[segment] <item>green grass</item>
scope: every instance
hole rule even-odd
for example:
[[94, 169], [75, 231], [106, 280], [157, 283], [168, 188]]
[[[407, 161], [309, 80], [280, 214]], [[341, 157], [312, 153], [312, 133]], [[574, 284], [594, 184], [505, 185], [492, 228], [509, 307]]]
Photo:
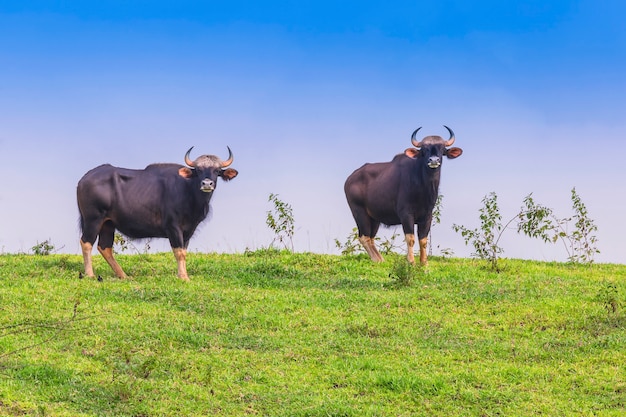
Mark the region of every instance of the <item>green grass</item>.
[[188, 268], [192, 281], [186, 284], [175, 277], [176, 264], [171, 253], [148, 255], [119, 255], [119, 260], [132, 280], [117, 280], [100, 257], [95, 255], [95, 268], [104, 280], [77, 279], [83, 261], [76, 255], [0, 255], [0, 415], [81, 416], [249, 416], [414, 416], [575, 415], [622, 416], [626, 409], [626, 265], [580, 266], [502, 259], [503, 272], [495, 274], [474, 260], [433, 258], [427, 271], [398, 268], [395, 257], [382, 264], [373, 264], [363, 256], [337, 256], [260, 251], [237, 255], [189, 254]]

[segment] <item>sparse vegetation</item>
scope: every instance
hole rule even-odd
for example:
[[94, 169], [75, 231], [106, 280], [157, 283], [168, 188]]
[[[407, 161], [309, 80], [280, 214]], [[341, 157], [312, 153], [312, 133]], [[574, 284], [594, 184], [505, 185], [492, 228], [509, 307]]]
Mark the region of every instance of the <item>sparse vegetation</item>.
[[267, 226], [274, 232], [275, 236], [271, 244], [272, 245], [277, 241], [281, 243], [285, 249], [291, 250], [293, 253], [294, 248], [293, 243], [293, 238], [295, 231], [295, 221], [291, 205], [279, 199], [277, 194], [271, 193], [269, 196], [268, 201], [274, 205], [273, 210], [267, 211], [266, 222]]
[[[132, 280], [116, 279], [101, 257], [94, 258], [95, 268], [107, 272], [102, 281], [77, 278], [83, 264], [80, 255], [0, 255], [0, 415], [103, 416], [259, 415], [290, 416], [572, 415], [621, 416], [626, 408], [624, 354], [626, 319], [623, 308], [626, 280], [626, 266], [597, 264], [592, 268], [571, 263], [550, 263], [502, 259], [502, 273], [476, 267], [474, 260], [431, 257], [427, 274], [408, 264], [402, 255], [392, 255], [384, 264], [369, 263], [364, 255], [338, 256], [295, 253], [269, 249], [237, 255], [196, 254], [187, 261], [192, 282], [182, 283], [171, 274], [171, 253], [119, 256]], [[389, 270], [396, 260], [416, 273], [408, 285], [397, 285]]]
[[31, 246], [31, 250], [34, 255], [43, 256], [49, 255], [53, 253], [57, 250], [55, 246], [51, 241], [50, 239], [47, 239], [42, 242], [37, 242], [37, 244], [32, 247]]
[[[431, 225], [431, 229], [429, 233], [428, 246], [429, 244], [429, 251], [428, 255], [431, 256], [433, 255], [433, 229], [436, 225], [441, 223], [441, 219], [443, 207], [443, 195], [439, 194], [436, 201], [435, 205], [433, 209], [433, 216]], [[448, 248], [440, 248], [441, 253], [445, 256], [451, 256], [453, 253], [452, 249]]]
[[609, 315], [616, 315], [622, 304], [621, 297], [618, 289], [618, 285], [613, 282], [605, 282], [599, 290], [597, 299], [603, 306]]
[[122, 253], [126, 252], [129, 248], [130, 243], [126, 237], [120, 233], [119, 232], [115, 232], [114, 237], [114, 248], [117, 252]]
[[144, 243], [143, 251], [140, 251], [138, 247], [133, 243], [133, 241], [117, 231], [114, 235], [114, 244], [113, 248], [116, 252], [121, 253], [127, 253], [128, 250], [132, 248], [136, 254], [146, 254], [150, 252], [152, 239], [141, 239]]
[[[359, 241], [358, 228], [354, 227], [343, 243], [336, 238], [335, 241], [335, 247], [339, 250], [342, 255], [354, 255], [360, 253], [365, 253], [365, 250]], [[394, 230], [391, 236], [383, 238], [376, 236], [374, 240], [380, 253], [383, 255], [389, 255], [403, 249], [402, 243], [398, 243], [397, 240], [400, 236], [398, 232]]]
[[354, 255], [360, 253], [364, 253], [365, 251], [358, 238], [358, 228], [354, 227], [351, 231], [351, 233], [347, 236], [346, 241], [342, 243], [339, 239], [335, 238], [335, 245], [342, 255]]
[[399, 287], [407, 287], [412, 285], [416, 280], [420, 273], [424, 273], [422, 267], [410, 263], [403, 257], [401, 258], [394, 258], [389, 276], [391, 279], [394, 286]]
[[[511, 224], [517, 221], [517, 232], [532, 238], [538, 238], [546, 242], [552, 242], [563, 241], [570, 262], [592, 264], [594, 260], [594, 255], [600, 252], [597, 248], [597, 238], [593, 233], [598, 230], [593, 220], [589, 218], [586, 207], [574, 189], [571, 189], [571, 197], [575, 214], [569, 218], [559, 218], [554, 215], [552, 209], [536, 203], [530, 194], [524, 198], [524, 204], [518, 213], [509, 220], [506, 224], [502, 225], [502, 217], [499, 210], [496, 193], [492, 192], [483, 198], [483, 207], [479, 210], [480, 228], [470, 229], [462, 225], [453, 224], [453, 229], [464, 237], [466, 244], [472, 244], [475, 250], [474, 256], [488, 261], [493, 270], [500, 271], [498, 263], [499, 256], [504, 250], [499, 244], [501, 237]], [[570, 232], [569, 225], [574, 220], [574, 228]]]
[[499, 241], [506, 227], [514, 218], [504, 227], [501, 222], [502, 218], [499, 210], [496, 193], [493, 192], [484, 197], [482, 201], [483, 205], [479, 210], [480, 228], [470, 229], [462, 225], [453, 224], [453, 228], [456, 232], [460, 232], [465, 239], [466, 244], [471, 243], [475, 251], [473, 255], [481, 259], [488, 261], [493, 270], [499, 271], [498, 261], [499, 255], [504, 251], [499, 245]]
[[570, 219], [574, 221], [574, 230], [570, 233], [565, 232], [565, 236], [568, 240], [570, 244], [570, 249], [568, 252], [569, 260], [576, 263], [583, 263], [591, 265], [594, 261], [594, 255], [600, 252], [597, 248], [597, 239], [594, 233], [597, 231], [597, 227], [592, 219], [588, 218], [588, 211], [574, 187], [571, 192], [572, 207], [574, 211], [574, 216]]

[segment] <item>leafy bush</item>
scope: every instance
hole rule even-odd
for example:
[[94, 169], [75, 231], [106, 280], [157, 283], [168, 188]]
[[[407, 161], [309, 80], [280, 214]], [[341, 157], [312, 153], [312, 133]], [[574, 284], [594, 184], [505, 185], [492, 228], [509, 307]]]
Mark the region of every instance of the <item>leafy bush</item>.
[[[596, 248], [597, 238], [592, 233], [598, 229], [589, 217], [586, 207], [576, 192], [574, 187], [571, 192], [574, 214], [571, 218], [559, 218], [554, 215], [552, 209], [536, 203], [532, 197], [532, 193], [525, 197], [524, 203], [519, 212], [503, 226], [501, 221], [502, 217], [499, 211], [496, 193], [492, 192], [483, 198], [483, 206], [480, 210], [480, 228], [470, 229], [462, 225], [453, 224], [453, 229], [464, 237], [466, 245], [470, 243], [474, 246], [475, 251], [474, 256], [488, 261], [492, 269], [499, 271], [498, 260], [500, 254], [504, 252], [503, 248], [498, 245], [504, 231], [517, 220], [517, 232], [532, 238], [538, 238], [546, 242], [555, 243], [560, 239], [564, 244], [570, 262], [592, 264], [594, 255], [600, 251]], [[574, 220], [574, 230], [570, 232], [569, 227]]]
[[490, 193], [482, 199], [483, 207], [479, 210], [480, 214], [479, 218], [481, 223], [480, 228], [476, 229], [469, 229], [461, 225], [453, 224], [453, 228], [456, 232], [460, 231], [465, 240], [466, 245], [470, 242], [474, 247], [475, 251], [474, 256], [488, 261], [494, 270], [499, 271], [498, 262], [499, 255], [504, 251], [498, 244], [503, 232], [506, 227], [502, 226], [501, 219], [502, 219], [497, 202], [497, 196], [495, 192]]
[[403, 257], [394, 260], [389, 276], [392, 280], [395, 286], [400, 287], [407, 287], [411, 285], [415, 280], [420, 271], [422, 271], [421, 267], [410, 263]]
[[568, 240], [570, 248], [568, 252], [570, 261], [576, 263], [581, 263], [592, 264], [594, 260], [594, 255], [601, 252], [597, 248], [597, 237], [591, 233], [597, 232], [597, 227], [591, 218], [589, 218], [587, 209], [580, 197], [576, 192], [575, 187], [571, 191], [571, 197], [573, 206], [574, 214], [572, 218], [567, 220], [575, 220], [574, 224], [575, 228], [571, 234], [564, 234]]
[[354, 227], [344, 243], [340, 242], [339, 239], [335, 238], [335, 245], [342, 255], [352, 255], [365, 252], [365, 251], [358, 239], [358, 228]]
[[34, 255], [38, 255], [42, 256], [45, 255], [49, 255], [56, 252], [57, 249], [50, 239], [46, 239], [46, 240], [40, 243], [39, 242], [31, 248], [31, 252], [32, 251]]
[[269, 202], [273, 203], [274, 207], [273, 211], [267, 211], [266, 224], [274, 233], [275, 237], [271, 244], [272, 246], [277, 240], [287, 249], [294, 252], [293, 239], [295, 228], [295, 222], [291, 205], [280, 200], [277, 194], [270, 193], [268, 200]]
[[609, 315], [617, 313], [620, 306], [620, 298], [618, 288], [616, 284], [610, 282], [606, 282], [602, 287], [599, 292], [597, 296], [597, 300], [601, 303]]
[[138, 247], [134, 244], [132, 240], [120, 233], [116, 232], [114, 236], [114, 241], [113, 245], [115, 250], [121, 253], [125, 253], [130, 247], [138, 254], [148, 254], [151, 248], [150, 244], [152, 241], [152, 239], [145, 239], [144, 244], [143, 252], [140, 251]]
[[120, 233], [116, 232], [114, 236], [114, 247], [121, 253], [122, 253], [128, 250], [130, 242], [129, 242], [125, 236]]
[[[600, 251], [596, 248], [597, 238], [593, 233], [598, 230], [593, 220], [589, 218], [587, 209], [574, 187], [571, 191], [572, 206], [574, 213], [573, 217], [566, 218], [557, 218], [550, 209], [535, 204], [530, 195], [524, 200], [527, 208], [527, 212], [520, 212], [520, 221], [518, 225], [518, 232], [522, 232], [528, 236], [540, 238], [545, 242], [556, 242], [560, 239], [563, 243], [568, 256], [568, 262], [586, 264], [591, 265], [594, 261], [594, 255]], [[570, 232], [570, 226], [573, 221], [573, 230]]]

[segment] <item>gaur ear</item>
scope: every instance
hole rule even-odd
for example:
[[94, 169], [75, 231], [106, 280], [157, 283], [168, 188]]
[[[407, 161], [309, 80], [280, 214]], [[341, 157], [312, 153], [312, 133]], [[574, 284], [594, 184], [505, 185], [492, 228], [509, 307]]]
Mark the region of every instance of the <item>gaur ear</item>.
[[238, 171], [234, 169], [230, 168], [228, 168], [224, 170], [223, 169], [220, 175], [224, 181], [228, 181], [234, 178], [238, 175]]
[[184, 178], [190, 178], [192, 177], [194, 173], [192, 169], [185, 167], [181, 167], [178, 172], [179, 175]]
[[407, 148], [404, 152], [404, 154], [410, 158], [414, 159], [418, 157], [419, 155], [419, 150], [414, 148]]
[[452, 159], [456, 158], [461, 155], [463, 151], [462, 150], [461, 148], [453, 147], [452, 148], [446, 149], [446, 154], [447, 158]]

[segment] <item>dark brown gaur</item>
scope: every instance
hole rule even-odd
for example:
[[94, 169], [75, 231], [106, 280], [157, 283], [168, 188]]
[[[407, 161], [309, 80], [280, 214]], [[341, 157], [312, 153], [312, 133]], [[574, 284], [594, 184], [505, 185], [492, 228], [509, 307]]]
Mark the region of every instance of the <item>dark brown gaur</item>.
[[432, 221], [432, 214], [438, 195], [441, 167], [443, 156], [453, 159], [461, 155], [463, 150], [452, 146], [456, 140], [452, 129], [445, 126], [451, 136], [447, 141], [439, 136], [427, 136], [419, 142], [415, 137], [421, 126], [411, 134], [411, 142], [415, 148], [408, 148], [401, 154], [396, 155], [391, 162], [366, 164], [352, 173], [346, 181], [344, 189], [348, 203], [358, 228], [359, 240], [372, 260], [380, 263], [383, 259], [376, 247], [374, 239], [381, 223], [387, 225], [402, 225], [407, 245], [407, 260], [414, 264], [415, 225], [417, 229], [420, 251], [420, 263], [425, 265], [427, 261], [426, 249], [428, 236]]
[[187, 166], [176, 164], [152, 164], [141, 170], [119, 168], [106, 164], [95, 168], [85, 174], [77, 185], [77, 198], [80, 214], [80, 222], [82, 233], [80, 242], [83, 254], [86, 276], [94, 276], [91, 254], [94, 243], [98, 240], [98, 249], [118, 277], [123, 278], [127, 276], [113, 257], [112, 247], [116, 230], [131, 238], [168, 238], [178, 266], [178, 278], [189, 280], [186, 268], [186, 257], [188, 244], [197, 227], [208, 215], [210, 208], [209, 203], [217, 185], [218, 177], [227, 182], [238, 175], [237, 170], [228, 167], [233, 163], [233, 153], [228, 147], [229, 157], [225, 162], [213, 155], [202, 155], [193, 162], [189, 156], [193, 147], [186, 152], [184, 160]]

